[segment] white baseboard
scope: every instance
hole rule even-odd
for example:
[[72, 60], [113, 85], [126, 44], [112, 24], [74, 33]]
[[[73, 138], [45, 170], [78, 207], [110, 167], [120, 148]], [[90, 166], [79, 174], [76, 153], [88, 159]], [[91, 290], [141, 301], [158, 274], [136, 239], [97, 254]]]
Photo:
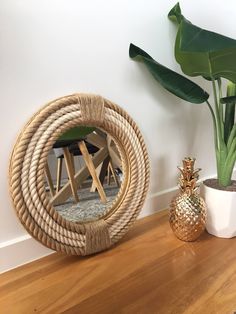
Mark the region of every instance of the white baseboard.
[[[145, 203], [145, 205], [138, 218], [142, 218], [151, 215], [168, 208], [171, 200], [178, 192], [178, 186], [175, 186], [175, 187], [158, 192], [157, 193], [149, 194]], [[199, 181], [199, 184], [206, 180], [210, 178], [214, 178], [217, 176], [215, 175], [212, 175], [201, 178]], [[233, 172], [233, 174], [232, 179], [236, 180], [236, 167]]]
[[140, 219], [141, 218], [154, 214], [160, 211], [168, 208], [170, 201], [177, 193], [178, 191], [178, 186], [171, 188], [163, 191], [151, 194], [149, 194], [146, 200], [145, 205], [138, 218]]
[[[41, 258], [55, 252], [45, 247], [35, 240], [29, 235], [25, 235], [11, 240], [6, 242], [0, 243], [0, 274], [7, 271], [20, 266]], [[148, 195], [145, 205], [139, 216], [139, 219], [153, 214], [158, 212], [169, 207], [170, 201], [174, 195], [176, 195], [178, 191], [178, 187], [176, 185], [175, 187], [155, 193]], [[215, 176], [207, 176], [209, 177], [202, 178], [201, 181], [214, 177]], [[236, 168], [234, 171], [234, 179], [236, 176]]]
[[38, 242], [29, 235], [25, 235], [2, 243], [0, 243], [0, 274], [7, 271], [28, 263], [48, 255], [55, 252], [45, 247]]

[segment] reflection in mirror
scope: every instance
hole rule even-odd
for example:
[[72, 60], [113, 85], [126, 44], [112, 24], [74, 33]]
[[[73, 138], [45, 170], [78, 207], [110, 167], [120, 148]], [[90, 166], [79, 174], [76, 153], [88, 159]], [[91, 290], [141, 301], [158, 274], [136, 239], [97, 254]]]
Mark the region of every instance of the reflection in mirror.
[[49, 154], [45, 168], [45, 184], [47, 193], [50, 200], [55, 209], [61, 216], [70, 221], [77, 222], [82, 222], [98, 220], [107, 213], [118, 193], [123, 180], [122, 165], [120, 155], [116, 144], [111, 136], [98, 128], [79, 126], [71, 129], [63, 134], [54, 144]]

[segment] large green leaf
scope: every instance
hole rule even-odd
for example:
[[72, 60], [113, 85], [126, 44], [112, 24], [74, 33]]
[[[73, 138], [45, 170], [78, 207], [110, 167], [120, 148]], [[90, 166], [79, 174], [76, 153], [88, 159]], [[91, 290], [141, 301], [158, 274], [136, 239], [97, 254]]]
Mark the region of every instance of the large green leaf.
[[169, 11], [168, 16], [168, 18], [173, 21], [178, 23], [179, 25], [184, 18], [186, 20], [184, 16], [182, 14], [181, 9], [179, 3], [179, 2]]
[[223, 77], [231, 81], [236, 83], [236, 40], [201, 28], [192, 24], [183, 17], [179, 5], [173, 8], [168, 15], [171, 20], [175, 19], [179, 22], [179, 27], [176, 38], [175, 49], [175, 56], [177, 61], [180, 65], [183, 72], [190, 76], [202, 76], [207, 78], [216, 79], [220, 77]]
[[222, 104], [235, 103], [236, 103], [236, 96], [227, 96], [229, 97], [224, 97], [220, 99], [220, 101]]
[[184, 18], [181, 12], [181, 9], [179, 3], [178, 3], [169, 11], [168, 15], [169, 19], [180, 24], [183, 18]]
[[183, 76], [177, 73], [162, 65], [156, 61], [149, 55], [144, 51], [138, 47], [132, 44], [130, 44], [129, 54], [131, 58], [134, 58], [138, 60], [143, 62], [154, 77], [164, 88], [173, 94], [180, 98], [192, 103], [196, 103], [197, 104], [205, 102], [209, 97], [208, 93], [204, 91], [201, 87], [196, 84]]
[[227, 143], [231, 132], [233, 128], [235, 119], [235, 114], [236, 94], [236, 84], [234, 84], [231, 82], [229, 82], [227, 88], [227, 97], [221, 98], [221, 103], [225, 103], [226, 105], [225, 110], [224, 129], [224, 137], [225, 143]]

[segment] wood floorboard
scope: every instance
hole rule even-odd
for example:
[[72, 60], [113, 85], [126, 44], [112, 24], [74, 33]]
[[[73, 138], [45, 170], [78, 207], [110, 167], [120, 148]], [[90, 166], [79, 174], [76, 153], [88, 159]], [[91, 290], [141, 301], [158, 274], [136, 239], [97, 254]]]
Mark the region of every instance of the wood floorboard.
[[121, 242], [110, 250], [90, 257], [70, 257], [57, 253], [0, 275], [0, 313], [18, 314], [43, 313], [96, 313], [111, 314], [115, 313], [166, 314], [192, 313], [201, 314], [233, 314], [236, 310], [236, 239], [220, 239], [204, 233], [198, 241], [191, 243], [182, 242], [175, 237], [169, 227], [167, 212], [161, 212], [138, 221]]

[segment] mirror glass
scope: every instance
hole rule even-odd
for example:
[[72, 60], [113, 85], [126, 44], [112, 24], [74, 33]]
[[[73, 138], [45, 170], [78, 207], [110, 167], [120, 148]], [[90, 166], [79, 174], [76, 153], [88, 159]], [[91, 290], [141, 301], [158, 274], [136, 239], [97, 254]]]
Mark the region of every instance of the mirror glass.
[[61, 216], [67, 220], [75, 222], [84, 222], [98, 220], [110, 211], [124, 179], [122, 169], [122, 164], [118, 148], [114, 140], [110, 135], [98, 128], [83, 126], [77, 126], [62, 134], [54, 144], [48, 156], [45, 168], [45, 185], [46, 191], [51, 203], [55, 209]]

